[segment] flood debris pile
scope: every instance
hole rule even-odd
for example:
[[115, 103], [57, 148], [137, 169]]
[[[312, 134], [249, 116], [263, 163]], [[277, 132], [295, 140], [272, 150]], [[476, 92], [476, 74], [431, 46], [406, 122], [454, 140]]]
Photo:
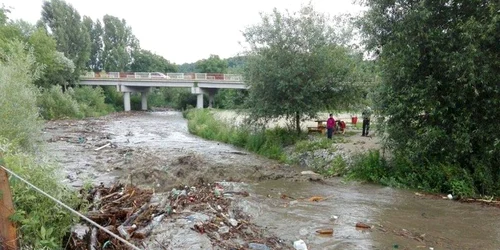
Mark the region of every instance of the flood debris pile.
[[[147, 247], [143, 240], [152, 238], [159, 244], [162, 239], [155, 239], [155, 229], [161, 224], [172, 224], [168, 226], [176, 226], [175, 220], [190, 220], [189, 230], [201, 237], [206, 237], [214, 249], [291, 249], [291, 247], [275, 236], [265, 234], [262, 229], [250, 222], [251, 218], [233, 205], [233, 200], [242, 197], [249, 196], [248, 192], [242, 191], [238, 192], [226, 190], [218, 183], [201, 184], [194, 186], [179, 186], [166, 193], [158, 194], [151, 190], [143, 189], [130, 185], [117, 184], [107, 187], [100, 185], [88, 190], [82, 190], [85, 198], [91, 205], [86, 216], [112, 232], [124, 238], [141, 248]], [[69, 249], [129, 249], [126, 245], [102, 230], [91, 227], [84, 235], [73, 232], [69, 244]], [[158, 249], [169, 249], [168, 242], [160, 244]], [[206, 219], [199, 220], [200, 215]]]

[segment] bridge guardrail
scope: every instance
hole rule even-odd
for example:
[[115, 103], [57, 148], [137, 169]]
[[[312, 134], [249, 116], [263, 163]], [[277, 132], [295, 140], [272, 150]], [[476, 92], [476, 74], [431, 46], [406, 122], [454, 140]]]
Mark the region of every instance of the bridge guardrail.
[[[175, 80], [212, 80], [224, 82], [225, 81], [243, 81], [243, 76], [238, 74], [231, 74], [209, 73], [165, 73], [166, 79]], [[130, 78], [139, 79], [162, 79], [155, 76], [153, 78], [152, 73], [148, 72], [96, 72], [98, 73], [90, 72], [85, 72], [85, 74], [81, 75], [81, 78], [113, 78], [111, 79], [119, 78], [123, 78], [132, 79]]]

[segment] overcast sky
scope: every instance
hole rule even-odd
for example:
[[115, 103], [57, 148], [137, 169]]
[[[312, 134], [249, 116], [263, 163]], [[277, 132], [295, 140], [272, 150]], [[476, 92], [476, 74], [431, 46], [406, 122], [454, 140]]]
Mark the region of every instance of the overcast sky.
[[[177, 64], [190, 63], [207, 57], [211, 54], [215, 54], [225, 58], [233, 56], [242, 51], [242, 46], [238, 43], [243, 41], [241, 32], [244, 28], [260, 21], [259, 12], [271, 12], [274, 7], [283, 10], [298, 10], [302, 4], [307, 4], [310, 0], [171, 0], [65, 0], [75, 7], [82, 16], [86, 15], [94, 19], [101, 18], [106, 14], [125, 19], [128, 25], [132, 27], [133, 32], [139, 40], [142, 48], [156, 53]], [[10, 19], [22, 19], [34, 24], [40, 19], [41, 7], [43, 0], [0, 0], [7, 7], [11, 7]], [[346, 12], [355, 14], [361, 12], [361, 7], [352, 3], [352, 0], [311, 0], [317, 10], [332, 15]]]

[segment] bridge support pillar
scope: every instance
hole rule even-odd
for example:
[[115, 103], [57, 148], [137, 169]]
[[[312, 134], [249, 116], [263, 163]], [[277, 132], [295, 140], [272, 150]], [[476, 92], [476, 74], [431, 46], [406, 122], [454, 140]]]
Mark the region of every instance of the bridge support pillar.
[[214, 95], [216, 94], [212, 93], [209, 93], [209, 106], [207, 107], [212, 108], [213, 108], [214, 104]]
[[141, 92], [141, 107], [143, 111], [147, 111], [148, 109], [147, 98], [147, 94], [149, 93], [145, 92]]
[[131, 92], [125, 92], [123, 93], [124, 103], [124, 111], [129, 111], [131, 110], [131, 106], [130, 97]]
[[197, 103], [196, 108], [201, 109], [203, 109], [203, 94], [197, 94]]

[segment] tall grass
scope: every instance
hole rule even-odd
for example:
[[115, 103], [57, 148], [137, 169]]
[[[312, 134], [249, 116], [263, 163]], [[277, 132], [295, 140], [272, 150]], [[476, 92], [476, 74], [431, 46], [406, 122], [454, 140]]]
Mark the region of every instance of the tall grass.
[[282, 128], [277, 128], [269, 130], [251, 128], [249, 127], [238, 127], [215, 119], [210, 110], [192, 109], [184, 113], [188, 121], [188, 128], [190, 133], [197, 135], [205, 139], [219, 141], [237, 146], [264, 156], [273, 159], [285, 161], [286, 157], [283, 148], [296, 142], [301, 138], [293, 131], [289, 131]]
[[378, 150], [374, 150], [363, 154], [357, 155], [347, 176], [350, 179], [363, 180], [393, 187], [417, 189], [430, 192], [443, 193], [449, 193], [459, 197], [468, 197], [475, 196], [478, 192], [474, 187], [474, 183], [470, 173], [455, 166], [442, 164], [436, 165], [426, 164], [428, 165], [415, 166], [404, 156], [400, 155], [396, 155], [389, 161], [382, 158]]

